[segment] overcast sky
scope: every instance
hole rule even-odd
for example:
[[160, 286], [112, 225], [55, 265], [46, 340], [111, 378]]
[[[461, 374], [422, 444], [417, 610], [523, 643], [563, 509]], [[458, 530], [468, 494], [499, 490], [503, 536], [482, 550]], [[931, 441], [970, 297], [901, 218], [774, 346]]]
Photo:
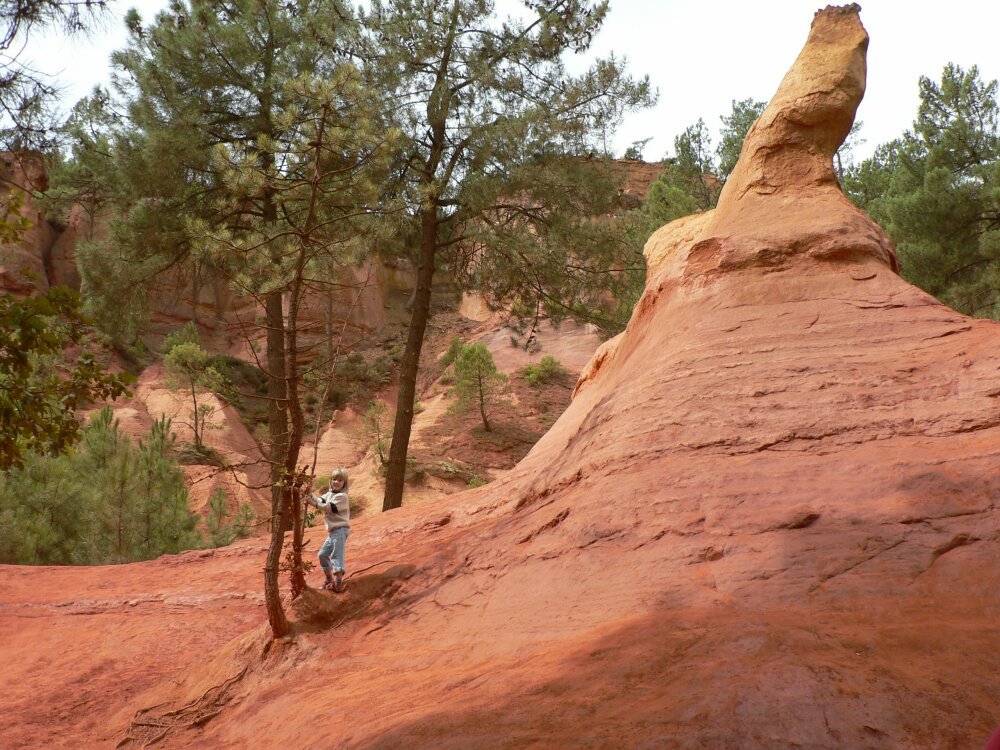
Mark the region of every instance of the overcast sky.
[[[818, 0], [768, 0], [759, 3], [740, 0], [612, 0], [608, 20], [595, 42], [596, 54], [625, 56], [634, 75], [648, 75], [661, 96], [655, 109], [627, 115], [613, 144], [619, 156], [632, 141], [653, 137], [644, 152], [647, 160], [656, 160], [672, 149], [674, 137], [701, 116], [715, 133], [734, 99], [769, 99], [804, 44], [812, 17], [819, 6]], [[875, 146], [896, 136], [911, 125], [918, 105], [917, 82], [920, 74], [939, 79], [943, 66], [951, 60], [966, 68], [977, 64], [984, 80], [1000, 79], [1000, 2], [993, 0], [949, 0], [945, 3], [920, 0], [868, 0], [862, 3], [861, 18], [871, 37], [868, 58], [868, 88], [857, 117], [864, 122], [860, 155], [868, 155]], [[57, 76], [64, 86], [67, 106], [88, 93], [95, 84], [106, 80], [109, 52], [124, 45], [125, 33], [120, 19], [126, 8], [137, 7], [147, 23], [166, 0], [113, 0], [113, 11], [89, 38], [67, 40], [54, 33], [34, 36], [25, 52], [39, 67]]]

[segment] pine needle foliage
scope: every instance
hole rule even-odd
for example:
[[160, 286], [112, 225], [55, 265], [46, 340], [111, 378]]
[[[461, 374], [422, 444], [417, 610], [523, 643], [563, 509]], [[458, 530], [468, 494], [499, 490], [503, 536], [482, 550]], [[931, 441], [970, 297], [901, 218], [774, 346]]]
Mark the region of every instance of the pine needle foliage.
[[490, 414], [500, 405], [508, 402], [510, 387], [508, 377], [503, 373], [498, 371], [488, 348], [482, 343], [473, 343], [463, 347], [454, 363], [455, 381], [452, 391], [456, 398], [455, 408], [460, 411], [477, 410], [487, 432], [492, 432], [493, 426], [489, 420]]
[[1000, 319], [1000, 142], [998, 82], [981, 80], [978, 68], [947, 64], [939, 82], [923, 76], [918, 83], [921, 101], [912, 130], [875, 150], [875, 154], [849, 170], [844, 182], [846, 192], [888, 231], [898, 248], [902, 276], [966, 315]]
[[[588, 50], [607, 13], [608, 2], [553, 0], [526, 3], [522, 17], [501, 19], [490, 0], [374, 0], [362, 18], [362, 57], [368, 61], [368, 78], [389, 104], [404, 138], [398, 153], [398, 192], [407, 204], [412, 236], [419, 238], [415, 252], [418, 274], [401, 374], [383, 509], [401, 506], [420, 355], [429, 314], [434, 270], [447, 263], [466, 284], [482, 285], [497, 304], [527, 297], [535, 310], [546, 294], [554, 307], [568, 307], [573, 289], [590, 275], [583, 271], [565, 288], [547, 264], [531, 275], [530, 268], [574, 222], [569, 218], [556, 219], [558, 204], [572, 205], [575, 186], [568, 183], [554, 194], [556, 205], [547, 209], [549, 193], [538, 189], [533, 197], [523, 195], [530, 173], [542, 178], [545, 164], [554, 170], [566, 163], [560, 157], [602, 153], [603, 138], [611, 133], [624, 111], [648, 104], [654, 99], [647, 80], [634, 80], [625, 74], [623, 62], [613, 57], [599, 60], [579, 76], [570, 74], [564, 64], [564, 54]], [[527, 205], [550, 241], [528, 244], [532, 232], [518, 222], [518, 237], [498, 251], [503, 259], [486, 260], [500, 234], [496, 221], [506, 221], [512, 202]], [[580, 233], [592, 227], [585, 221], [575, 222]]]
[[197, 518], [190, 513], [183, 474], [171, 454], [175, 441], [168, 419], [155, 421], [149, 434], [134, 446], [107, 406], [96, 414], [75, 450], [57, 457], [28, 453], [23, 466], [0, 477], [0, 562], [37, 565], [48, 564], [102, 564], [132, 562], [203, 546], [204, 540], [196, 530]]

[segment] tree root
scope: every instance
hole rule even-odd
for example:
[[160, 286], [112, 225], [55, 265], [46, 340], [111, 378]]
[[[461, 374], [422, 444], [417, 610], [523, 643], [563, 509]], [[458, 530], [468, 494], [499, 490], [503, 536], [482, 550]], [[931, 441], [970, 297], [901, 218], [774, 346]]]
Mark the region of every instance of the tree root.
[[245, 676], [250, 667], [244, 667], [240, 672], [218, 684], [208, 688], [195, 700], [179, 708], [157, 714], [151, 713], [156, 709], [167, 704], [163, 703], [154, 706], [140, 709], [133, 717], [126, 733], [115, 746], [116, 750], [120, 748], [146, 748], [162, 740], [172, 731], [178, 729], [189, 729], [202, 726], [221, 713], [225, 705], [227, 691]]

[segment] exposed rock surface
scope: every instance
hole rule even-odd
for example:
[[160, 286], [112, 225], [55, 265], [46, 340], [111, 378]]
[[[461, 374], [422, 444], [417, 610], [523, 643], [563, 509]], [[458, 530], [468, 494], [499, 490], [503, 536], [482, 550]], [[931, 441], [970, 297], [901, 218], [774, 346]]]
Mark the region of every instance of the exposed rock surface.
[[[240, 504], [249, 503], [260, 520], [266, 518], [270, 512], [269, 468], [256, 442], [243, 424], [234, 408], [210, 393], [199, 393], [199, 403], [213, 408], [203, 431], [203, 443], [215, 452], [228, 469], [213, 466], [191, 465], [184, 467], [189, 491], [191, 510], [206, 515], [212, 491], [221, 487], [226, 491], [229, 502], [228, 510], [234, 515]], [[180, 444], [193, 442], [192, 418], [193, 404], [186, 391], [169, 388], [163, 365], [157, 364], [145, 369], [132, 388], [133, 397], [109, 403], [122, 431], [137, 440], [147, 436], [154, 421], [164, 416], [171, 420], [172, 430]]]
[[58, 233], [47, 221], [31, 196], [35, 191], [45, 191], [48, 187], [48, 179], [42, 158], [36, 154], [28, 152], [2, 152], [0, 156], [0, 195], [20, 194], [21, 206], [17, 214], [28, 222], [28, 227], [16, 243], [0, 244], [0, 292], [11, 292], [15, 294], [29, 294], [35, 291], [47, 291], [50, 286], [46, 261], [49, 249]]
[[648, 244], [649, 284], [626, 332], [595, 357], [571, 407], [507, 478], [439, 505], [404, 509], [356, 523], [349, 543], [350, 593], [328, 605], [309, 592], [294, 637], [268, 646], [258, 599], [261, 544], [242, 543], [208, 556], [191, 553], [139, 565], [77, 570], [0, 568], [1, 733], [6, 747], [100, 746], [186, 748], [294, 747], [463, 748], [584, 747], [715, 748], [978, 748], [1000, 721], [1000, 588], [1000, 325], [963, 317], [900, 280], [886, 235], [840, 195], [829, 161], [848, 128], [864, 88], [866, 36], [854, 7], [819, 12], [804, 50], [750, 136], [716, 211], [676, 222], [658, 232]]

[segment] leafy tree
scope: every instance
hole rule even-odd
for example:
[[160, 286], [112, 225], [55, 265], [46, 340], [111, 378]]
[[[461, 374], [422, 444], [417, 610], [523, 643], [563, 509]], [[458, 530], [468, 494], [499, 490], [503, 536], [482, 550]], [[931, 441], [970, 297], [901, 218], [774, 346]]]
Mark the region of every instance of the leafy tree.
[[31, 226], [31, 221], [23, 215], [23, 211], [26, 195], [25, 191], [11, 184], [6, 190], [0, 185], [0, 244], [11, 244], [17, 242]]
[[85, 341], [86, 323], [80, 311], [80, 295], [66, 288], [56, 287], [46, 293], [18, 300], [7, 294], [0, 297], [0, 473], [21, 465], [27, 452], [33, 451], [53, 455], [63, 452], [79, 438], [78, 409], [90, 400], [113, 399], [126, 393], [126, 375], [106, 374], [90, 352], [84, 352], [71, 363], [63, 356], [66, 347]]
[[607, 14], [607, 2], [568, 0], [527, 4], [528, 19], [499, 21], [486, 0], [374, 0], [363, 18], [365, 49], [372, 75], [371, 86], [382, 91], [397, 117], [406, 140], [399, 152], [399, 183], [419, 231], [418, 271], [406, 346], [401, 364], [400, 385], [383, 505], [385, 510], [401, 506], [420, 352], [430, 311], [432, 280], [447, 252], [475, 246], [474, 235], [499, 204], [508, 204], [517, 194], [509, 182], [512, 172], [538, 155], [586, 153], [593, 150], [601, 134], [614, 125], [623, 109], [650, 102], [648, 83], [628, 80], [618, 60], [600, 60], [581, 76], [569, 76], [562, 61], [564, 51], [586, 51]]
[[491, 433], [492, 427], [488, 418], [496, 406], [506, 401], [506, 395], [509, 391], [509, 384], [507, 376], [497, 370], [491, 354], [483, 343], [474, 343], [464, 347], [454, 363], [456, 381], [452, 391], [457, 397], [456, 405], [460, 409], [477, 408], [486, 431]]
[[963, 313], [1000, 319], [1000, 138], [996, 81], [983, 82], [975, 65], [967, 71], [951, 63], [944, 68], [940, 83], [923, 76], [919, 84], [921, 101], [912, 132], [878, 148], [873, 156], [848, 170], [844, 185], [849, 195], [887, 229], [899, 251], [902, 276]]

